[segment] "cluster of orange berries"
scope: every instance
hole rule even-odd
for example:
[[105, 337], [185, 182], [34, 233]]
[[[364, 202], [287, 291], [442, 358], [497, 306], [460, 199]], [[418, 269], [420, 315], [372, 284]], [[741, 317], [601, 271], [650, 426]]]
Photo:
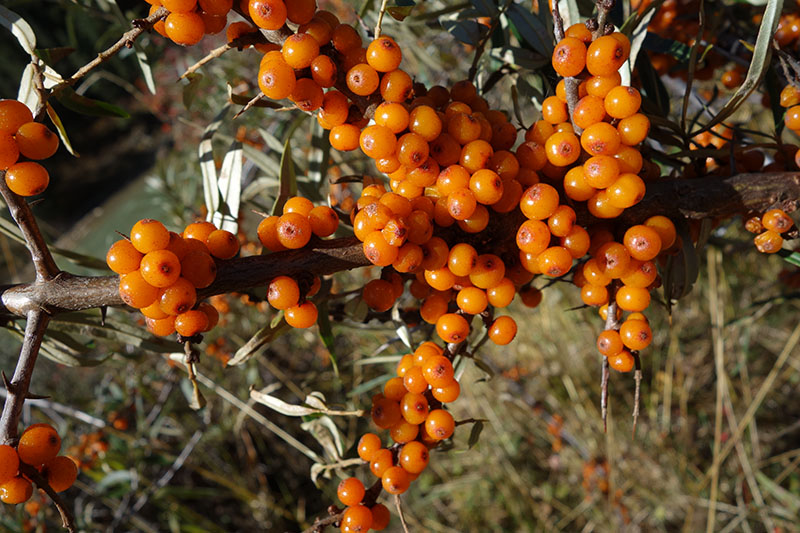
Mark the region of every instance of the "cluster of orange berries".
[[155, 23], [153, 29], [164, 37], [168, 38], [177, 44], [187, 46], [197, 44], [207, 34], [216, 34], [220, 32], [226, 27], [228, 14], [233, 6], [233, 0], [146, 0], [150, 5], [150, 15], [156, 12], [160, 7], [164, 7], [169, 13], [166, 18]]
[[793, 220], [784, 210], [775, 208], [767, 211], [760, 217], [752, 217], [745, 222], [745, 228], [752, 233], [758, 234], [754, 239], [754, 243], [758, 251], [765, 253], [776, 253], [782, 248], [783, 242], [782, 234], [791, 229], [795, 225]]
[[[371, 472], [379, 479], [384, 490], [391, 494], [403, 494], [429, 463], [429, 451], [454, 433], [456, 422], [443, 405], [457, 399], [460, 394], [460, 386], [454, 375], [452, 363], [443, 349], [434, 342], [423, 342], [414, 352], [403, 356], [397, 366], [396, 376], [387, 381], [382, 392], [372, 396], [371, 420], [378, 428], [389, 431], [393, 444], [384, 448], [381, 437], [374, 433], [366, 433], [360, 438], [357, 448], [359, 457], [368, 463]], [[369, 508], [362, 503], [365, 495], [364, 485], [356, 478], [352, 477], [342, 481], [338, 488], [339, 500], [347, 506], [341, 524], [342, 532], [365, 532], [371, 529], [380, 530], [387, 526], [389, 515], [381, 508]]]
[[[0, 101], [0, 171], [5, 171], [5, 180], [9, 189], [18, 195], [26, 197], [42, 193], [49, 185], [49, 174], [43, 166], [35, 161], [51, 157], [58, 150], [59, 142], [57, 135], [44, 125], [35, 121], [29, 108], [23, 103], [16, 100], [6, 99]], [[33, 161], [19, 161], [20, 156]]]
[[71, 457], [58, 455], [61, 447], [61, 439], [56, 430], [48, 424], [34, 424], [25, 429], [20, 437], [16, 448], [8, 445], [0, 445], [0, 501], [9, 504], [16, 504], [25, 502], [33, 495], [33, 488], [31, 482], [20, 470], [20, 464], [23, 463], [38, 470], [55, 492], [61, 492], [72, 486], [78, 476], [78, 467]]
[[[780, 92], [780, 105], [787, 108], [784, 119], [785, 126], [796, 134], [800, 136], [800, 89], [797, 85], [789, 84]], [[795, 166], [800, 167], [800, 148], [795, 153]]]
[[120, 275], [119, 293], [124, 303], [140, 310], [145, 317], [148, 330], [158, 336], [166, 336], [176, 332], [183, 338], [189, 338], [213, 328], [219, 320], [219, 314], [213, 306], [204, 302], [198, 304], [196, 290], [207, 287], [215, 280], [217, 269], [215, 259], [230, 259], [239, 252], [239, 244], [235, 235], [228, 231], [217, 229], [211, 222], [197, 222], [188, 225], [181, 235], [170, 231], [159, 221], [151, 219], [142, 219], [133, 226], [130, 237], [115, 242], [108, 251], [106, 260], [110, 269]]

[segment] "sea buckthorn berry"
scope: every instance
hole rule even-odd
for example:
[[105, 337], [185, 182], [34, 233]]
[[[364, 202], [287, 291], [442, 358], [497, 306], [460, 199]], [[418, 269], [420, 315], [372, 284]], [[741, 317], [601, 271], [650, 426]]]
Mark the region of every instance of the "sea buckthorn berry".
[[496, 345], [507, 345], [513, 340], [517, 332], [517, 325], [513, 318], [504, 315], [496, 318], [489, 327], [488, 336]]
[[415, 440], [419, 434], [419, 425], [410, 423], [405, 420], [402, 420], [390, 428], [390, 436], [394, 442], [402, 444]]
[[800, 88], [793, 85], [786, 85], [782, 90], [780, 94], [780, 105], [783, 107], [790, 107], [795, 105], [800, 104]]
[[[461, 146], [450, 134], [443, 133], [429, 143], [429, 148], [430, 154], [441, 167], [448, 167], [459, 162], [461, 150]], [[419, 128], [414, 130], [418, 132]]]
[[372, 453], [370, 460], [370, 470], [376, 477], [381, 477], [385, 470], [393, 465], [393, 456], [391, 451], [385, 448], [381, 448]]
[[624, 346], [619, 332], [615, 330], [611, 329], [602, 332], [598, 335], [597, 344], [598, 351], [603, 355], [610, 357], [619, 353], [624, 349]]
[[468, 276], [472, 271], [476, 263], [478, 255], [474, 247], [466, 243], [460, 243], [453, 246], [449, 252], [447, 266], [454, 275], [459, 276]]
[[502, 308], [508, 306], [513, 299], [516, 293], [516, 289], [511, 279], [504, 277], [498, 284], [486, 290], [487, 299], [489, 304], [496, 308]]
[[566, 104], [560, 100], [559, 100], [557, 96], [551, 96], [544, 99], [542, 103], [542, 115], [543, 119], [550, 123], [555, 125], [569, 120], [569, 115]]
[[389, 102], [401, 103], [406, 101], [412, 93], [413, 83], [411, 78], [407, 73], [399, 69], [384, 74], [381, 79], [380, 84], [380, 93], [383, 100]]
[[138, 270], [123, 274], [120, 278], [119, 293], [121, 298], [126, 304], [137, 309], [149, 306], [158, 298], [159, 290], [146, 282]]
[[565, 194], [571, 199], [577, 201], [586, 201], [593, 197], [597, 190], [588, 184], [585, 177], [584, 166], [578, 166], [570, 169], [564, 177], [563, 182]]
[[421, 394], [427, 390], [428, 384], [425, 379], [423, 371], [421, 367], [414, 366], [406, 371], [405, 375], [403, 376], [404, 384], [409, 393]]
[[650, 121], [644, 114], [637, 113], [622, 119], [617, 125], [617, 130], [622, 144], [628, 146], [633, 146], [637, 145], [645, 140], [649, 132], [650, 126]]
[[398, 103], [384, 102], [375, 109], [374, 119], [377, 125], [384, 126], [390, 129], [395, 134], [400, 133], [408, 127], [409, 121], [409, 113], [404, 106]]
[[796, 105], [786, 110], [784, 120], [785, 126], [789, 129], [795, 131], [800, 130], [800, 105]]
[[19, 457], [16, 450], [12, 447], [7, 445], [0, 445], [0, 485], [4, 484], [16, 476], [19, 468]]
[[429, 270], [425, 270], [425, 280], [432, 289], [439, 291], [446, 291], [454, 286], [456, 278], [448, 268], [443, 267], [439, 269]]
[[401, 137], [397, 142], [397, 147], [396, 151], [398, 160], [408, 169], [413, 169], [423, 164], [429, 158], [429, 146], [427, 141], [419, 135], [414, 133], [407, 133]]
[[31, 482], [21, 477], [15, 477], [0, 486], [0, 501], [9, 504], [16, 504], [25, 502], [32, 496], [33, 490]]
[[401, 418], [401, 412], [399, 402], [382, 397], [373, 402], [371, 414], [373, 422], [382, 429], [388, 429], [398, 423]]
[[505, 276], [505, 266], [503, 261], [497, 256], [493, 254], [482, 254], [477, 257], [475, 266], [469, 275], [469, 280], [477, 287], [483, 289], [488, 289], [497, 285]]
[[378, 89], [380, 81], [379, 76], [374, 68], [367, 64], [362, 63], [354, 66], [347, 71], [346, 81], [348, 88], [357, 95], [362, 96], [368, 96]]
[[609, 295], [607, 288], [604, 286], [594, 285], [590, 283], [587, 283], [581, 287], [581, 299], [584, 304], [591, 306], [600, 306], [608, 303]]
[[388, 493], [397, 495], [405, 492], [410, 486], [410, 480], [408, 472], [400, 466], [393, 466], [386, 469], [386, 470], [381, 477], [382, 486]]
[[455, 139], [460, 145], [465, 145], [472, 141], [479, 139], [482, 131], [481, 124], [477, 117], [471, 114], [463, 113], [457, 113], [447, 118], [447, 133]]
[[399, 66], [402, 60], [402, 52], [399, 46], [391, 37], [385, 36], [381, 36], [370, 43], [367, 48], [366, 57], [369, 65], [379, 72], [388, 72], [396, 70]]
[[610, 116], [617, 119], [623, 119], [634, 115], [639, 109], [641, 105], [641, 96], [638, 90], [632, 87], [626, 86], [617, 86], [610, 90], [604, 99], [604, 105], [606, 113]]
[[459, 163], [463, 167], [470, 173], [486, 168], [490, 159], [495, 152], [489, 143], [481, 139], [477, 139], [468, 143], [462, 148]]
[[342, 519], [342, 531], [349, 533], [366, 533], [372, 527], [372, 514], [369, 508], [359, 504], [347, 508], [344, 513]]
[[612, 89], [620, 85], [621, 79], [620, 73], [616, 71], [606, 76], [593, 76], [587, 80], [586, 89], [588, 94], [597, 98], [604, 99]]
[[583, 174], [586, 184], [595, 189], [603, 189], [611, 186], [618, 177], [620, 173], [618, 161], [615, 158], [608, 155], [598, 155], [588, 158], [583, 166]]
[[[612, 277], [606, 273], [604, 269], [601, 268], [599, 259], [592, 258], [584, 263], [582, 271], [584, 277], [588, 283], [598, 286], [606, 286], [611, 282]], [[629, 258], [626, 267], [626, 273], [629, 264], [631, 263]]]
[[622, 341], [628, 349], [639, 351], [648, 347], [652, 341], [652, 331], [648, 323], [644, 320], [634, 319], [632, 314], [620, 327], [620, 333]]
[[195, 10], [197, 4], [197, 0], [164, 0], [160, 2], [168, 11], [173, 12], [183, 13], [193, 11]]
[[586, 67], [590, 74], [594, 76], [610, 76], [617, 72], [628, 57], [623, 43], [619, 40], [611, 35], [601, 36], [590, 44], [586, 53], [585, 58]]
[[11, 99], [4, 99], [0, 101], [0, 132], [7, 133], [13, 135], [22, 125], [33, 121], [33, 115], [30, 109], [23, 103], [19, 101]]
[[437, 333], [446, 343], [457, 343], [463, 341], [469, 335], [470, 327], [468, 321], [460, 315], [452, 313], [445, 313], [437, 319], [436, 326]]
[[433, 237], [421, 245], [423, 251], [424, 257], [422, 268], [426, 270], [433, 270], [444, 267], [447, 263], [449, 255], [449, 248], [446, 242], [439, 237]]
[[217, 270], [216, 264], [211, 256], [207, 253], [197, 250], [188, 253], [180, 263], [180, 275], [187, 280], [196, 288], [204, 288], [209, 286], [215, 279]]
[[634, 358], [628, 350], [622, 350], [621, 352], [608, 358], [610, 368], [623, 373], [630, 372], [634, 368], [635, 362]]
[[541, 303], [542, 299], [542, 291], [534, 287], [529, 287], [520, 291], [520, 297], [523, 303], [526, 307], [533, 308], [537, 307]]
[[427, 359], [421, 368], [425, 379], [431, 387], [441, 387], [450, 384], [454, 378], [454, 373], [452, 364], [449, 359], [442, 355], [435, 355]]
[[43, 124], [35, 122], [29, 122], [19, 127], [14, 136], [20, 154], [30, 159], [39, 160], [48, 158], [55, 154], [59, 145], [59, 141], [58, 136]]
[[360, 438], [357, 449], [359, 457], [365, 461], [370, 461], [373, 454], [377, 451], [381, 449], [382, 445], [380, 437], [373, 433], [366, 433]]
[[380, 279], [375, 279], [367, 283], [362, 290], [362, 296], [366, 304], [372, 309], [379, 312], [390, 310], [396, 300], [392, 284], [388, 281]]
[[308, 214], [309, 223], [313, 234], [319, 237], [327, 237], [333, 234], [337, 230], [339, 222], [338, 216], [334, 210], [327, 206], [316, 206]]
[[126, 274], [139, 269], [140, 263], [144, 255], [134, 248], [130, 241], [123, 239], [116, 242], [110, 247], [106, 257], [107, 264], [111, 270], [118, 274]]
[[13, 164], [6, 170], [5, 179], [8, 188], [17, 195], [25, 197], [32, 196], [42, 193], [47, 187], [49, 183], [49, 174], [45, 168], [36, 162], [24, 161]]
[[603, 120], [606, 114], [603, 100], [595, 96], [587, 95], [580, 99], [575, 107], [573, 114], [573, 120], [576, 126], [584, 129], [591, 125]]
[[[377, 125], [366, 127], [360, 134], [359, 143], [364, 154], [373, 159], [379, 159], [389, 157], [395, 153], [395, 149], [398, 144], [397, 139], [391, 129], [385, 126]], [[426, 159], [428, 154], [425, 154]]]
[[287, 276], [279, 276], [270, 281], [267, 291], [267, 299], [274, 308], [280, 310], [284, 310], [297, 305], [300, 297], [300, 292], [298, 284], [291, 278]]
[[527, 180], [523, 183], [517, 180], [509, 180], [503, 183], [503, 194], [498, 201], [491, 205], [492, 209], [499, 213], [507, 213], [512, 211], [518, 207], [523, 194], [523, 186], [527, 187], [538, 182], [538, 177], [536, 177], [535, 172], [528, 169], [521, 169], [520, 173], [533, 174], [534, 180]]
[[574, 37], [565, 37], [559, 41], [553, 52], [552, 59], [552, 65], [557, 74], [563, 77], [569, 77], [576, 76], [581, 73], [586, 65], [587, 53], [586, 46], [582, 40]]
[[312, 112], [320, 108], [323, 102], [324, 96], [322, 89], [313, 79], [307, 78], [302, 78], [297, 81], [294, 89], [288, 98], [295, 104], [297, 108], [307, 112]]
[[478, 204], [470, 217], [466, 219], [457, 221], [459, 228], [466, 233], [478, 233], [484, 230], [488, 226], [489, 220], [489, 213], [485, 206], [481, 204]]
[[456, 190], [468, 188], [469, 184], [470, 174], [462, 165], [451, 165], [442, 170], [437, 178], [436, 187], [442, 196], [448, 196]]
[[207, 302], [203, 302], [198, 305], [197, 309], [202, 312], [205, 313], [208, 321], [208, 325], [204, 331], [208, 331], [214, 328], [218, 324], [219, 320], [219, 312], [214, 306]]
[[326, 88], [330, 88], [335, 84], [337, 75], [337, 67], [331, 58], [325, 55], [319, 55], [313, 59], [310, 66], [312, 79], [319, 87]]
[[19, 456], [19, 460], [29, 465], [37, 467], [51, 460], [57, 456], [61, 446], [61, 440], [56, 430], [50, 424], [37, 424], [29, 427], [23, 432], [19, 439], [17, 447], [17, 453]]
[[590, 246], [590, 237], [587, 231], [582, 227], [578, 225], [574, 225], [570, 231], [560, 239], [560, 245], [568, 251], [574, 259], [578, 259], [584, 256], [587, 252]]
[[291, 249], [299, 249], [306, 245], [309, 241], [312, 234], [311, 227], [307, 217], [298, 213], [289, 212], [281, 215], [277, 224], [277, 237], [280, 243], [285, 247]]
[[569, 251], [560, 246], [552, 246], [543, 251], [537, 256], [538, 270], [543, 274], [552, 277], [559, 277], [565, 275], [571, 267], [573, 258]]
[[297, 82], [294, 70], [282, 60], [278, 60], [270, 61], [262, 66], [259, 70], [257, 79], [259, 88], [264, 94], [268, 98], [275, 100], [280, 100], [288, 97], [294, 92]]
[[460, 394], [460, 384], [454, 380], [446, 385], [439, 387], [432, 387], [432, 393], [435, 399], [443, 403], [449, 403], [455, 401]]
[[287, 18], [287, 10], [283, 0], [249, 0], [248, 5], [249, 14], [254, 23], [261, 28], [269, 30], [277, 30], [283, 26]]
[[399, 402], [408, 392], [404, 385], [402, 377], [395, 377], [390, 379], [384, 384], [383, 395], [388, 399]]
[[210, 233], [206, 240], [206, 244], [211, 255], [220, 259], [231, 259], [239, 252], [239, 243], [235, 235], [229, 231], [219, 229]]
[[166, 249], [155, 250], [144, 255], [140, 264], [140, 272], [144, 280], [151, 285], [155, 287], [162, 288], [170, 286], [179, 278], [181, 271], [180, 266], [180, 262], [174, 254]]
[[543, 220], [549, 218], [555, 212], [559, 205], [559, 195], [557, 190], [550, 185], [543, 183], [537, 183], [528, 188], [523, 194], [520, 204], [520, 208], [523, 214], [528, 218], [534, 220]]
[[507, 150], [497, 150], [492, 156], [489, 161], [488, 168], [495, 172], [506, 182], [517, 177], [520, 170], [520, 166], [519, 162], [514, 154]]
[[614, 206], [609, 200], [609, 196], [606, 190], [598, 190], [587, 203], [587, 207], [592, 215], [598, 218], [607, 219], [617, 218], [623, 211], [625, 209]]
[[[206, 242], [209, 235], [217, 229], [215, 225], [209, 222], [197, 222], [187, 225], [182, 234], [184, 239], [195, 239], [204, 243]], [[158, 247], [163, 249], [164, 246]], [[133, 232], [132, 234], [132, 240], [133, 238]]]
[[378, 531], [384, 530], [388, 525], [391, 519], [391, 515], [387, 507], [382, 504], [377, 504], [370, 508], [373, 516], [373, 520], [371, 525], [371, 529]]
[[146, 318], [145, 320], [147, 329], [154, 335], [164, 337], [175, 333], [175, 329], [174, 325], [176, 317], [169, 314], [166, 318], [160, 319]]
[[622, 286], [617, 290], [616, 297], [616, 301], [619, 307], [625, 311], [640, 312], [645, 310], [650, 305], [650, 293], [648, 289], [628, 286]]
[[398, 253], [398, 247], [392, 246], [387, 242], [381, 231], [376, 230], [369, 233], [363, 242], [363, 252], [369, 261], [378, 266], [389, 266], [396, 260]]
[[620, 136], [616, 128], [610, 124], [605, 122], [598, 122], [586, 128], [583, 132], [580, 139], [580, 144], [586, 152], [594, 156], [601, 155], [607, 155], [612, 156], [616, 153], [620, 146]]
[[675, 243], [676, 237], [676, 230], [674, 225], [670, 219], [664, 216], [656, 215], [645, 220], [644, 225], [654, 229], [659, 235], [664, 250], [668, 249]]
[[[576, 161], [580, 155], [580, 150], [583, 137], [580, 142], [573, 132], [562, 131], [553, 133], [544, 143], [548, 161], [553, 165], [559, 167], [564, 167], [570, 165]], [[616, 130], [609, 125], [613, 129], [616, 135]]]
[[640, 177], [635, 174], [629, 173], [623, 173], [606, 189], [606, 193], [608, 201], [611, 205], [617, 208], [625, 208], [630, 207], [638, 203], [645, 196], [646, 188], [644, 181]]
[[643, 159], [641, 153], [636, 149], [630, 146], [622, 145], [614, 156], [617, 160], [620, 168], [620, 173], [629, 173], [638, 174], [643, 166]]
[[365, 489], [363, 483], [357, 478], [351, 477], [341, 481], [337, 488], [337, 495], [341, 503], [346, 506], [355, 506], [361, 502], [365, 494]]
[[564, 205], [559, 205], [553, 214], [549, 217], [547, 222], [550, 233], [557, 237], [564, 237], [572, 230], [576, 220], [576, 213], [571, 207]]
[[362, 40], [358, 33], [351, 25], [345, 24], [338, 24], [333, 30], [331, 42], [335, 49], [341, 53], [344, 54], [354, 49], [360, 48], [362, 44]]
[[656, 279], [658, 274], [655, 264], [651, 261], [644, 261], [633, 259], [630, 264], [628, 272], [619, 279], [627, 286], [645, 288], [649, 287]]
[[472, 191], [467, 188], [461, 188], [455, 190], [447, 196], [446, 204], [449, 214], [456, 220], [464, 220], [469, 218], [475, 211], [477, 205], [477, 201]]
[[174, 324], [175, 330], [178, 334], [184, 337], [191, 337], [197, 334], [208, 330], [208, 316], [203, 311], [197, 310], [190, 310], [176, 316]]
[[782, 247], [783, 239], [779, 233], [771, 230], [766, 230], [754, 238], [754, 243], [759, 252], [766, 253], [777, 253]]
[[781, 209], [770, 209], [762, 216], [761, 221], [764, 228], [771, 230], [777, 233], [783, 233], [789, 230], [794, 224], [793, 219]]
[[[627, 248], [623, 244], [615, 242], [609, 242], [599, 247], [597, 251], [593, 255], [601, 272], [611, 278], [618, 278], [625, 274], [629, 269], [630, 261], [630, 254]], [[583, 273], [586, 274], [586, 268]]]
[[177, 44], [188, 46], [196, 44], [201, 40], [205, 33], [205, 25], [202, 18], [199, 14], [192, 12], [183, 13], [173, 12], [168, 15], [164, 22], [164, 27], [167, 37]]
[[291, 213], [297, 213], [303, 216], [308, 216], [314, 207], [313, 203], [307, 198], [300, 196], [294, 196], [287, 199], [283, 206], [282, 214]]
[[422, 442], [416, 441], [405, 444], [398, 453], [398, 462], [401, 467], [408, 472], [414, 474], [419, 474], [427, 467], [429, 460], [429, 450]]
[[0, 132], [0, 169], [6, 169], [15, 163], [16, 163], [19, 157], [20, 153], [18, 146], [14, 138], [11, 134], [4, 132]]
[[289, 308], [284, 311], [284, 317], [287, 323], [294, 328], [303, 329], [310, 327], [316, 323], [318, 316], [318, 310], [315, 304], [310, 301], [306, 301], [295, 306]]
[[429, 413], [425, 421], [425, 429], [428, 436], [437, 441], [443, 440], [450, 437], [453, 433], [455, 428], [455, 421], [450, 413], [442, 409], [436, 409]]
[[352, 151], [359, 147], [359, 144], [361, 131], [358, 126], [351, 124], [342, 124], [332, 127], [329, 134], [329, 140], [333, 148], [340, 151]]
[[661, 243], [659, 235], [654, 229], [644, 225], [636, 225], [628, 229], [625, 234], [623, 241], [631, 257], [643, 261], [647, 261], [656, 257], [661, 250]]
[[[502, 197], [504, 189], [503, 181], [497, 173], [488, 169], [480, 169], [473, 173], [469, 182], [469, 188], [477, 202], [486, 205], [492, 205], [499, 201]], [[458, 217], [453, 216], [458, 220]]]
[[398, 249], [397, 258], [392, 262], [392, 267], [399, 272], [406, 273], [415, 272], [420, 268], [423, 258], [422, 250], [416, 243], [407, 242]]
[[319, 56], [320, 48], [314, 37], [306, 33], [298, 33], [289, 36], [284, 42], [281, 50], [284, 61], [293, 69], [298, 70], [309, 67], [314, 59]]
[[191, 309], [196, 303], [196, 293], [195, 286], [186, 278], [180, 277], [175, 283], [163, 290], [160, 297], [160, 305], [162, 310], [170, 315], [177, 315], [185, 312]]
[[349, 103], [346, 96], [337, 90], [332, 90], [324, 94], [323, 98], [323, 102], [318, 112], [318, 121], [324, 129], [331, 129], [336, 126], [343, 125], [346, 121], [349, 111]]
[[416, 393], [408, 392], [400, 399], [400, 407], [402, 416], [405, 421], [411, 424], [420, 424], [424, 422], [429, 412], [429, 406], [428, 401], [423, 393]]

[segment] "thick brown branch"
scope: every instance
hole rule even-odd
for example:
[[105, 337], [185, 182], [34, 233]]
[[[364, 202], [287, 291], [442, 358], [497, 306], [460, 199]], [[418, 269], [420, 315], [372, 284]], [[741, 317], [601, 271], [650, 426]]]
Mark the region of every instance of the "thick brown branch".
[[10, 383], [7, 383], [7, 395], [0, 420], [0, 444], [15, 444], [20, 416], [24, 402], [27, 396], [34, 367], [39, 351], [50, 317], [43, 310], [28, 311], [24, 339], [14, 374]]
[[70, 77], [66, 79], [52, 88], [52, 92], [55, 93], [68, 86], [74, 85], [77, 81], [81, 79], [98, 66], [112, 58], [124, 48], [130, 48], [138, 37], [153, 26], [157, 22], [165, 18], [169, 13], [165, 7], [159, 7], [155, 12], [143, 19], [137, 19], [133, 21], [133, 28], [122, 35], [122, 37], [113, 45], [102, 52], [98, 53], [97, 57], [83, 66]]
[[[623, 223], [636, 224], [655, 214], [693, 219], [730, 217], [738, 214], [761, 213], [774, 206], [792, 211], [800, 207], [800, 171], [782, 173], [742, 174], [723, 179], [716, 177], [686, 180], [668, 180], [648, 183], [648, 193], [640, 204], [626, 210], [621, 219]], [[315, 242], [304, 249], [236, 259], [220, 262], [217, 278], [213, 284], [199, 293], [201, 297], [264, 286], [277, 275], [325, 275], [369, 265], [360, 243], [354, 237]], [[124, 304], [118, 294], [118, 276], [89, 277], [75, 276], [63, 272], [48, 282], [0, 287], [0, 313], [22, 316], [33, 310], [44, 309], [51, 314]], [[515, 211], [507, 215], [494, 217], [488, 229], [471, 237], [476, 242], [490, 242], [496, 244], [504, 239], [513, 241], [520, 218], [519, 212]], [[584, 210], [579, 212], [579, 222], [584, 225], [598, 221]], [[449, 234], [441, 233], [446, 240]]]
[[5, 180], [5, 171], [0, 171], [0, 193], [5, 201], [12, 217], [21, 231], [31, 255], [38, 282], [51, 279], [58, 274], [59, 270], [49, 250], [30, 207], [25, 199], [12, 192], [8, 187]]

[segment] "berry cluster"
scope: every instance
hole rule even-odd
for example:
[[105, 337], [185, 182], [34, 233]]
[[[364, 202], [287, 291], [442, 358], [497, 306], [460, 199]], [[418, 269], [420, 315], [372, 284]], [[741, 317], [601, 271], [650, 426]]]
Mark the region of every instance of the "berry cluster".
[[219, 315], [215, 308], [207, 303], [197, 303], [196, 289], [208, 287], [215, 280], [217, 268], [215, 259], [230, 259], [239, 252], [239, 244], [235, 235], [225, 230], [219, 230], [211, 222], [198, 222], [187, 225], [182, 235], [167, 230], [161, 222], [151, 219], [143, 219], [134, 224], [129, 239], [122, 239], [113, 244], [107, 254], [106, 260], [109, 268], [120, 275], [119, 293], [125, 303], [140, 310], [145, 317], [148, 329], [156, 335], [165, 336], [177, 332], [182, 338], [188, 338], [211, 329], [218, 323]]
[[[10, 190], [19, 195], [25, 197], [40, 194], [46, 189], [49, 183], [49, 175], [46, 169], [34, 160], [41, 160], [51, 157], [58, 150], [59, 142], [57, 135], [44, 125], [35, 121], [30, 110], [24, 103], [14, 100], [0, 100], [0, 171], [5, 171], [5, 181]], [[19, 161], [20, 156], [34, 161]]]
[[[785, 126], [796, 134], [800, 135], [800, 87], [789, 83], [780, 93], [780, 105], [787, 108], [784, 120]], [[800, 148], [795, 153], [794, 157], [796, 166], [800, 167]]]
[[782, 248], [783, 242], [782, 234], [791, 229], [794, 225], [793, 219], [784, 211], [780, 209], [770, 209], [760, 217], [753, 217], [747, 220], [744, 227], [749, 231], [757, 234], [754, 239], [754, 243], [758, 251], [764, 253], [776, 253]]
[[146, 0], [151, 6], [150, 11], [151, 15], [163, 6], [169, 13], [165, 19], [157, 22], [153, 27], [160, 35], [168, 38], [177, 44], [187, 46], [196, 44], [207, 34], [216, 34], [222, 31], [226, 26], [228, 13], [233, 8], [233, 0]]
[[71, 457], [57, 455], [61, 447], [61, 439], [56, 430], [48, 424], [34, 424], [25, 429], [20, 437], [16, 448], [6, 445], [0, 445], [0, 500], [8, 504], [16, 504], [25, 502], [33, 495], [33, 488], [31, 482], [20, 470], [20, 464], [23, 463], [38, 470], [55, 492], [61, 492], [72, 486], [78, 475], [77, 465]]

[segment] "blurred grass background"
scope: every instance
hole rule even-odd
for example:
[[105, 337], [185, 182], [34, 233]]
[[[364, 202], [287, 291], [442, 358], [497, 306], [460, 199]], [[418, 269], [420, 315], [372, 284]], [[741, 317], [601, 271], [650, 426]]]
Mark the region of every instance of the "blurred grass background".
[[[671, 312], [656, 304], [649, 313], [656, 340], [642, 355], [641, 414], [636, 435], [632, 435], [633, 376], [611, 373], [608, 431], [604, 433], [600, 413], [600, 358], [594, 347], [602, 323], [593, 310], [570, 310], [581, 302], [575, 287], [559, 282], [546, 289], [543, 303], [533, 311], [516, 302], [509, 308], [522, 327], [514, 343], [501, 349], [486, 343], [479, 354], [496, 373], [491, 377], [467, 361], [462, 373], [462, 397], [452, 405], [456, 419], [486, 419], [479, 441], [470, 449], [470, 424], [459, 428], [449, 450], [433, 452], [430, 466], [402, 500], [411, 531], [452, 532], [567, 531], [799, 531], [800, 504], [800, 357], [797, 294], [777, 280], [786, 263], [757, 253], [737, 220], [718, 226], [700, 257], [703, 264], [696, 287]], [[323, 393], [331, 407], [365, 409], [405, 349], [392, 325], [343, 319], [332, 324], [338, 376], [315, 327], [282, 335], [242, 366], [227, 369], [224, 362], [274, 316], [255, 293], [217, 299], [217, 305], [229, 307], [220, 327], [206, 337], [199, 380], [208, 405], [198, 413], [187, 406], [192, 393], [183, 368], [164, 355], [175, 348], [160, 342], [147, 350], [133, 341], [93, 337], [79, 328], [69, 329], [85, 344], [84, 361], [98, 366], [70, 367], [42, 358], [36, 369], [32, 391], [51, 398], [27, 403], [24, 422], [54, 422], [63, 437], [65, 450], [83, 462], [78, 484], [65, 494], [82, 531], [301, 531], [334, 502], [338, 477], [354, 475], [371, 482], [366, 468], [333, 469], [315, 485], [308, 476], [315, 460], [333, 464], [336, 447], [329, 429], [317, 422], [286, 417], [249, 401], [249, 388], [264, 389], [297, 405], [313, 390]], [[35, 208], [49, 237], [63, 248], [102, 258], [108, 245], [142, 216], [157, 217], [176, 230], [202, 214], [202, 193], [196, 146], [203, 129], [226, 101], [226, 80], [236, 92], [253, 93], [259, 53], [231, 53], [203, 68], [188, 107], [178, 76], [221, 39], [184, 51], [152, 35], [142, 41], [152, 58], [158, 95], [147, 94], [131, 56], [109, 64], [114, 75], [88, 83], [87, 94], [121, 103], [133, 118], [92, 121], [62, 112], [82, 158], [73, 159], [62, 150], [52, 166], [53, 186]], [[219, 159], [234, 137], [266, 157], [246, 164], [245, 178], [253, 193], [243, 210], [242, 229], [252, 240], [258, 218], [249, 209], [268, 209], [274, 197], [279, 146], [295, 114], [255, 109], [225, 124], [215, 145]], [[452, 82], [465, 76], [472, 50], [457, 43], [426, 14], [460, 6], [432, 0], [421, 5], [403, 25], [387, 20], [385, 30], [404, 44], [404, 67], [428, 84]], [[58, 21], [57, 8], [42, 14], [31, 1], [8, 3], [32, 23], [46, 46], [70, 44], [84, 57], [114, 41], [122, 26], [99, 30], [97, 21], [111, 21], [96, 4], [70, 6], [66, 26]], [[34, 505], [0, 508], [0, 528], [12, 532], [59, 530], [56, 512], [38, 495]], [[0, 240], [7, 281], [27, 280], [25, 252], [3, 235]], [[335, 419], [345, 458], [355, 457], [354, 442], [372, 426], [364, 419]], [[333, 153], [328, 178], [372, 171], [353, 155]], [[307, 120], [294, 136], [294, 154], [300, 177], [311, 150], [312, 120]], [[338, 302], [376, 272], [362, 271], [335, 276]], [[19, 345], [14, 333], [2, 332], [0, 367], [10, 374]], [[136, 314], [113, 308], [108, 319], [121, 327], [141, 322]], [[320, 1], [347, 21], [363, 6]], [[507, 86], [501, 85], [488, 95], [492, 102], [510, 110]], [[13, 60], [1, 86], [4, 97], [14, 96]], [[129, 18], [146, 12], [144, 3], [119, 3]], [[415, 343], [430, 337], [430, 328], [411, 327]], [[68, 271], [101, 273], [57, 258]], [[365, 23], [374, 24], [374, 10], [366, 10]], [[99, 310], [80, 317], [97, 321]], [[388, 530], [402, 530], [396, 517]]]

